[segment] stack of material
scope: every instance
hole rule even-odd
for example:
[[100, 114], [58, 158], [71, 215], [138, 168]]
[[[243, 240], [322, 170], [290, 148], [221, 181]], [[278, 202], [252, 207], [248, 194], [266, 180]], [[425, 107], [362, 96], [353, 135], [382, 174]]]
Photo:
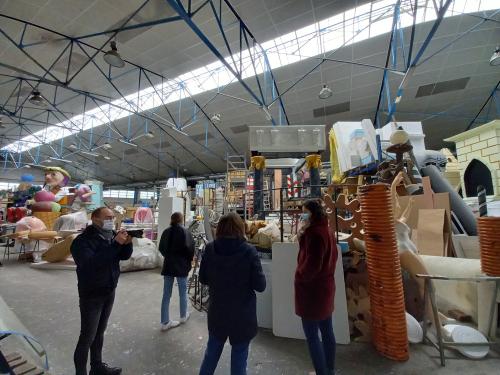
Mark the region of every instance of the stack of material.
[[346, 288], [347, 305], [350, 329], [350, 333], [361, 334], [353, 339], [357, 342], [367, 342], [371, 341], [371, 332], [370, 328], [372, 321], [370, 309], [370, 301], [369, 294], [363, 286], [359, 286], [358, 291], [353, 290], [355, 289]]
[[372, 336], [375, 347], [381, 354], [393, 360], [404, 361], [408, 360], [409, 355], [404, 296], [400, 263], [398, 254], [391, 198], [389, 185], [383, 184], [376, 184], [360, 187], [362, 215], [365, 232], [366, 252], [369, 280], [369, 289], [372, 319]]
[[478, 220], [478, 227], [480, 246], [480, 251], [481, 271], [490, 276], [500, 276], [500, 217], [480, 217]]

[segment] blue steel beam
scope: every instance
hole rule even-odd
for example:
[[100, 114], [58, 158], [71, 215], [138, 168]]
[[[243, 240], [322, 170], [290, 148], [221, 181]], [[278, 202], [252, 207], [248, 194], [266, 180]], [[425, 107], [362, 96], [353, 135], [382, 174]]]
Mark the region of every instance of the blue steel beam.
[[494, 88], [476, 115], [470, 122], [465, 130], [470, 130], [474, 125], [481, 113], [488, 104], [490, 101], [495, 100], [496, 93], [500, 90], [500, 81], [498, 81]]
[[413, 7], [413, 21], [409, 46], [408, 57], [406, 68], [407, 70], [410, 66], [411, 64], [415, 35], [416, 25], [417, 17], [416, 19], [418, 8], [418, 0], [415, 0]]
[[408, 82], [407, 78], [409, 78], [422, 57], [440, 25], [448, 8], [452, 1], [453, 0], [444, 0], [446, 1], [440, 5], [442, 5], [437, 11], [437, 18], [434, 22], [428, 34], [423, 43], [412, 62], [407, 70], [407, 74], [403, 79], [399, 86], [394, 100], [389, 111], [387, 122], [390, 122], [393, 118], [394, 114], [396, 111], [397, 104], [403, 95], [404, 87]]
[[[104, 102], [117, 108], [131, 112], [128, 109], [122, 108], [111, 103], [111, 97], [109, 102], [101, 99], [97, 98], [98, 94], [94, 94], [80, 90], [74, 89], [69, 86], [58, 81], [52, 81], [44, 79], [43, 82], [55, 86], [62, 86], [74, 92], [88, 96], [92, 96], [96, 99]], [[0, 14], [0, 18], [5, 18], [47, 31], [72, 41], [72, 38], [63, 34], [45, 27], [13, 17]], [[126, 60], [125, 61], [129, 64], [143, 71], [159, 77], [163, 80], [165, 78], [161, 75], [145, 68], [143, 68]], [[76, 42], [89, 58], [90, 56], [81, 46], [88, 47], [98, 52], [101, 50], [80, 40]], [[0, 63], [0, 65], [30, 76], [40, 78], [40, 77], [32, 73], [23, 71], [20, 69]], [[159, 126], [157, 121], [150, 119], [152, 121], [164, 131], [166, 131], [160, 126]], [[194, 14], [202, 8], [201, 5], [193, 14]], [[179, 142], [169, 135], [175, 143]], [[220, 132], [220, 130], [213, 124], [216, 129]], [[198, 142], [194, 142], [201, 146], [203, 146]], [[15, 42], [16, 47], [20, 48]], [[222, 159], [224, 159], [217, 155], [216, 156]], [[235, 148], [231, 145], [230, 145], [233, 149]], [[191, 150], [185, 149], [189, 152]], [[147, 118], [147, 116], [142, 116]]]
[[[107, 104], [117, 107], [128, 112], [132, 112], [129, 109], [123, 108], [113, 104], [91, 95], [88, 93], [77, 90], [72, 89], [64, 84], [57, 82], [49, 81], [34, 74], [27, 72], [30, 76], [38, 77], [39, 81], [56, 86], [61, 86], [65, 88], [79, 93], [83, 95], [88, 96], [94, 99], [103, 101]], [[26, 73], [19, 69], [9, 66], [5, 66], [14, 70], [20, 71], [22, 73]], [[77, 42], [80, 48], [86, 53], [88, 57], [90, 57], [86, 51], [80, 46], [81, 42]], [[165, 131], [158, 123], [151, 119], [161, 130]], [[105, 77], [105, 75], [97, 65], [94, 61], [92, 61], [101, 72]], [[200, 160], [200, 162], [208, 168], [208, 166]], [[186, 148], [185, 148], [190, 154], [192, 152]], [[179, 143], [173, 137], [174, 142]], [[144, 71], [148, 71], [145, 68]], [[156, 73], [152, 72], [152, 73], [157, 75]], [[115, 85], [110, 82], [113, 86]], [[214, 171], [209, 168], [212, 172]], [[6, 65], [5, 63], [1, 65]], [[121, 93], [119, 94], [123, 97]]]
[[[70, 87], [65, 85], [59, 81], [52, 81], [45, 79], [41, 80], [39, 79], [36, 84], [44, 83], [49, 84], [55, 86], [62, 86], [69, 90], [73, 91], [79, 95], [83, 95], [86, 97], [91, 97], [93, 94], [79, 90], [73, 89]], [[56, 34], [70, 40], [70, 50], [73, 45], [73, 40], [69, 37], [62, 34], [35, 24], [23, 21], [10, 16], [0, 15], [2, 17], [24, 23], [25, 27], [29, 26], [39, 28]], [[97, 48], [80, 41], [79, 44], [89, 47], [93, 49], [98, 52], [101, 50]], [[144, 69], [144, 72], [148, 72], [163, 79], [164, 77], [156, 73], [146, 69]], [[41, 78], [29, 72], [25, 72], [34, 77]], [[95, 99], [110, 104], [103, 100], [94, 96]], [[194, 13], [193, 14], [201, 9], [201, 5]], [[134, 66], [141, 68], [141, 67], [131, 63]], [[75, 99], [73, 97], [67, 100]], [[205, 5], [209, 3], [206, 1]], [[174, 141], [178, 143], [175, 139]]]
[[[124, 100], [125, 100], [130, 107], [130, 109], [123, 108], [116, 106], [117, 107], [128, 112], [135, 114], [138, 116], [142, 117], [151, 121], [161, 130], [177, 143], [183, 147], [186, 151], [194, 157], [196, 157], [199, 162], [212, 172], [214, 171], [204, 162], [193, 154], [193, 152], [186, 147], [182, 145], [161, 126], [159, 121], [157, 121], [137, 111], [132, 110], [133, 105], [127, 101], [126, 101], [125, 97], [118, 88], [106, 75], [98, 65], [92, 60], [93, 64], [108, 81], [109, 83], [122, 98]], [[88, 53], [81, 47], [79, 42], [77, 42], [81, 50], [88, 56]], [[205, 147], [198, 142], [193, 140], [192, 141], [198, 144], [203, 147]], [[207, 118], [208, 118], [208, 114], [204, 113]], [[112, 105], [110, 102], [106, 104]], [[220, 158], [217, 154], [216, 156]]]
[[[106, 40], [106, 42], [102, 44], [100, 48], [97, 49], [93, 54], [66, 82], [66, 84], [70, 84], [78, 75], [89, 63], [93, 62], [94, 58], [99, 54], [118, 33], [118, 31], [114, 31], [110, 37]], [[134, 11], [125, 21], [121, 26], [121, 27], [125, 27], [129, 21], [143, 9], [147, 4], [150, 0], [145, 0], [141, 5], [141, 6]]]
[[391, 33], [389, 38], [389, 42], [384, 71], [382, 78], [381, 85], [379, 92], [376, 109], [373, 122], [377, 128], [381, 128], [380, 123], [379, 114], [383, 99], [384, 91], [387, 81], [387, 69], [388, 69], [391, 56], [392, 49], [395, 32], [397, 26], [397, 22], [399, 15], [399, 11], [395, 10], [399, 8], [400, 4], [400, 0], [398, 0], [395, 5], [392, 24]]
[[[473, 31], [489, 20], [484, 19], [483, 20], [474, 25], [467, 30], [461, 33], [451, 41], [423, 60], [419, 63], [418, 62], [418, 66], [422, 65], [423, 64], [435, 56], [451, 46], [459, 40]], [[492, 16], [496, 16], [499, 12], [500, 14], [500, 9], [495, 11], [492, 15]]]
[[236, 77], [245, 90], [251, 95], [260, 106], [264, 105], [261, 100], [253, 91], [243, 80], [240, 75], [226, 60], [219, 51], [208, 38], [195, 23], [192, 19], [190, 15], [185, 10], [183, 5], [175, 0], [165, 0], [179, 15], [192, 30], [219, 60], [231, 73], [232, 75]]
[[[51, 104], [57, 112], [61, 114], [64, 118], [66, 120], [71, 122], [71, 119], [69, 118], [62, 112], [53, 104]], [[55, 153], [57, 157], [63, 157], [63, 155], [58, 154], [56, 150], [50, 145], [52, 144], [44, 144], [47, 145]], [[148, 150], [141, 147], [138, 147], [149, 156], [154, 156]], [[90, 150], [93, 143], [92, 140], [92, 131], [90, 140], [88, 140], [89, 144], [89, 150]], [[64, 120], [60, 119], [57, 115], [53, 114], [53, 115], [61, 124]], [[170, 168], [174, 168], [172, 166], [162, 161], [162, 163], [166, 166]], [[139, 167], [131, 163], [127, 162], [129, 164], [139, 169], [141, 169]], [[83, 98], [85, 99], [84, 106], [84, 112], [85, 114], [86, 97]], [[115, 155], [111, 152], [108, 151], [108, 153], [116, 157], [118, 156], [116, 155]], [[80, 139], [84, 139], [82, 135], [80, 133]], [[29, 131], [30, 135], [34, 135], [33, 132]], [[72, 123], [74, 127], [76, 124]], [[92, 159], [85, 158], [85, 159], [90, 160]], [[43, 99], [47, 100], [47, 97]]]

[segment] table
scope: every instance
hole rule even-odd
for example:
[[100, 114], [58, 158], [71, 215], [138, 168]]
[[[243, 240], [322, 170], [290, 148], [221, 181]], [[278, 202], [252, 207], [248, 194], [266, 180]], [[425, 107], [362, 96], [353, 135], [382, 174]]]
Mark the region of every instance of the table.
[[[432, 284], [432, 280], [451, 281], [474, 282], [495, 282], [495, 291], [493, 294], [490, 304], [490, 310], [488, 332], [490, 332], [493, 322], [494, 324], [493, 318], [495, 314], [495, 309], [497, 301], [497, 297], [500, 291], [500, 277], [485, 276], [473, 277], [450, 277], [435, 275], [416, 274], [417, 278], [423, 278], [425, 282], [424, 297], [424, 303], [427, 304], [429, 299], [432, 309], [433, 318], [435, 322], [439, 321], [438, 311], [434, 289]], [[443, 340], [442, 329], [436, 329], [437, 343], [428, 337], [427, 332], [427, 323], [428, 321], [427, 312], [424, 316], [424, 323], [423, 327], [424, 341], [426, 340], [439, 351], [440, 355], [441, 366], [445, 366], [445, 361], [444, 350], [446, 347], [469, 346], [490, 346], [498, 342], [490, 341], [487, 343], [459, 343]]]

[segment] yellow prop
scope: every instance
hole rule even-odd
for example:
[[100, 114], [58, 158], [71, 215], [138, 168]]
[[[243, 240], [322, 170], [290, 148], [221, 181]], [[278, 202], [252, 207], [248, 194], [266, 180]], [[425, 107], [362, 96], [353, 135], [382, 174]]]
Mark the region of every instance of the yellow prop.
[[251, 167], [255, 170], [261, 170], [265, 169], [265, 157], [263, 156], [253, 156], [251, 159]]
[[343, 179], [343, 175], [340, 171], [339, 161], [338, 158], [336, 146], [337, 141], [333, 130], [332, 129], [329, 133], [330, 154], [330, 158], [332, 174], [332, 183], [337, 184], [341, 183], [342, 179]]
[[321, 167], [321, 156], [318, 154], [312, 154], [314, 155], [310, 155], [306, 156], [305, 161], [306, 159], [306, 168], [310, 170], [310, 169], [315, 168], [317, 169]]

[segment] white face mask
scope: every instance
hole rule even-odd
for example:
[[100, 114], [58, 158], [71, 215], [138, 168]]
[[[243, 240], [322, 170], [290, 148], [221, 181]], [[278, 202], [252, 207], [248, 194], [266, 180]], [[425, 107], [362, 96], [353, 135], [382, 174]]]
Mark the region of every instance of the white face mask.
[[110, 219], [112, 220], [103, 220], [103, 224], [102, 229], [107, 230], [114, 230], [114, 220]]

